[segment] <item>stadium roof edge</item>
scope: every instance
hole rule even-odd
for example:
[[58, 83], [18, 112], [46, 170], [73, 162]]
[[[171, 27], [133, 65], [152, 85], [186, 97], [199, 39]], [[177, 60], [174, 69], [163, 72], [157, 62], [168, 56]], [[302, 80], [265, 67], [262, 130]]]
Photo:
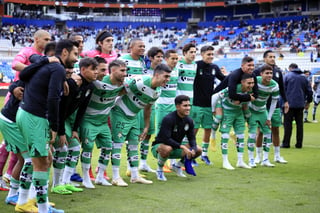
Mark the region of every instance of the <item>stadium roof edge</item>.
[[[118, 3], [114, 4], [110, 3], [90, 3], [80, 2], [60, 1], [56, 1], [42, 0], [44, 1], [36, 0], [27, 1], [23, 0], [5, 0], [2, 2], [7, 3], [14, 3], [30, 5], [40, 5], [55, 6], [76, 7], [97, 8], [160, 8], [175, 8], [196, 7], [217, 7], [221, 6], [224, 7], [226, 3], [222, 0], [218, 2], [206, 2], [202, 1], [196, 2], [174, 3], [166, 4], [150, 4], [128, 3]], [[266, 0], [262, 0], [260, 1], [264, 1]]]

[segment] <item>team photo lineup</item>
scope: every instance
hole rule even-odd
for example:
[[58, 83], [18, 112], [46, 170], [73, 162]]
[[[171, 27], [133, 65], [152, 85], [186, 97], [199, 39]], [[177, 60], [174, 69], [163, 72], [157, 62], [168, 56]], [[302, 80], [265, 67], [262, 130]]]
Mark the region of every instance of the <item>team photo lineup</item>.
[[[161, 44], [147, 48], [146, 42], [138, 36], [132, 36], [120, 52], [116, 45], [116, 35], [108, 29], [101, 29], [95, 36], [95, 49], [85, 50], [86, 37], [82, 31], [72, 31], [54, 40], [50, 30], [38, 28], [34, 33], [30, 46], [24, 46], [14, 58], [11, 65], [15, 75], [9, 87], [0, 115], [0, 129], [3, 139], [0, 149], [1, 167], [5, 174], [0, 177], [0, 190], [7, 193], [5, 202], [13, 207], [16, 212], [63, 213], [62, 206], [55, 206], [54, 200], [50, 199], [50, 194], [69, 195], [76, 193], [86, 193], [87, 189], [93, 189], [98, 185], [109, 187], [129, 187], [133, 184], [156, 184], [171, 180], [166, 174], [171, 172], [182, 178], [197, 176], [197, 166], [213, 166], [227, 170], [254, 169], [258, 167], [272, 168], [288, 162], [279, 151], [290, 148], [302, 149], [304, 134], [303, 124], [307, 122], [317, 123], [316, 112], [320, 97], [320, 78], [316, 78], [311, 82], [308, 71], [304, 71], [293, 59], [285, 72], [277, 65], [278, 52], [268, 49], [262, 52], [262, 61], [258, 63], [257, 57], [246, 53], [242, 56], [237, 69], [229, 70], [214, 63], [216, 48], [212, 45], [199, 45], [193, 40], [176, 49], [163, 48]], [[237, 161], [229, 160], [229, 146], [235, 146]], [[308, 110], [312, 105], [312, 121], [307, 120]], [[222, 159], [222, 165], [215, 164], [215, 159], [218, 154]], [[155, 167], [147, 163], [153, 158], [157, 162]], [[296, 133], [295, 144], [290, 143], [291, 137]], [[128, 183], [122, 178], [124, 174], [131, 178]], [[121, 165], [125, 165], [127, 171], [120, 171]], [[151, 175], [155, 176], [157, 181], [148, 180]], [[82, 171], [77, 174], [77, 166]], [[5, 168], [7, 158], [9, 163]], [[282, 137], [280, 129], [284, 132]]]

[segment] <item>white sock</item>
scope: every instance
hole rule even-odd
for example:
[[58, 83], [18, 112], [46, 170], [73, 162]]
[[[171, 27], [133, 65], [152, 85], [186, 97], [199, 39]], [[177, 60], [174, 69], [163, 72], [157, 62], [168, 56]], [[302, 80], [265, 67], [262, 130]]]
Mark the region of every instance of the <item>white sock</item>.
[[253, 159], [254, 159], [254, 151], [252, 151], [248, 150], [248, 153], [249, 161]]
[[29, 190], [29, 196], [28, 194], [29, 198], [29, 199], [33, 199], [36, 198], [36, 191], [34, 186], [32, 182]]
[[138, 168], [136, 167], [131, 167], [131, 179], [137, 179], [139, 175], [138, 170]]
[[226, 154], [224, 154], [222, 155], [223, 159], [223, 163], [225, 163], [229, 162], [228, 159], [228, 155]]
[[19, 182], [16, 183], [16, 182], [11, 181], [10, 184], [10, 189], [8, 194], [7, 197], [11, 197], [15, 195], [17, 195], [19, 188]]
[[85, 183], [89, 183], [89, 182], [91, 183], [90, 175], [89, 174], [90, 164], [88, 164], [82, 163], [82, 168], [83, 178], [83, 182]]
[[263, 161], [268, 160], [268, 158], [269, 152], [267, 152], [263, 151]]
[[262, 151], [262, 147], [256, 147], [256, 154], [260, 159], [261, 157]]
[[17, 204], [22, 205], [28, 202], [29, 192], [29, 190], [27, 189], [22, 189], [20, 186], [19, 190], [19, 194]]
[[146, 165], [147, 164], [146, 160], [142, 159], [140, 159], [140, 165]]
[[238, 152], [237, 154], [238, 160], [238, 162], [243, 162], [243, 153], [242, 152]]
[[119, 171], [119, 167], [117, 166], [112, 166], [112, 171], [113, 175], [112, 179], [115, 180], [119, 178], [120, 178]]
[[106, 170], [106, 166], [100, 163], [98, 163], [98, 168], [97, 166], [98, 170], [98, 171], [96, 179], [103, 179], [104, 177], [104, 171]]
[[163, 167], [158, 166], [157, 169], [157, 171], [163, 171]]
[[48, 212], [49, 207], [48, 202], [44, 202], [46, 203], [39, 204], [37, 203], [38, 208], [38, 212]]
[[170, 159], [170, 166], [172, 167], [173, 164], [176, 164], [176, 159]]
[[69, 184], [71, 182], [70, 179], [73, 174], [74, 168], [66, 166], [64, 170], [63, 175], [62, 183], [65, 184]]
[[275, 157], [280, 157], [280, 146], [274, 146], [274, 153]]
[[61, 184], [60, 180], [61, 180], [62, 169], [54, 168], [53, 169], [53, 174], [52, 183], [53, 187], [57, 186]]

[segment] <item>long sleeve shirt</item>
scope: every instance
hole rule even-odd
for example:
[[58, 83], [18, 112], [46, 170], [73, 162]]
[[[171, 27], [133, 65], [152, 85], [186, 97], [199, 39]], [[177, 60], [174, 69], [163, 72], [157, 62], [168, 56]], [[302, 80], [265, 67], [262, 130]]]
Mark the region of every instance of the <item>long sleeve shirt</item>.
[[[217, 87], [214, 92], [218, 92], [227, 87], [229, 88], [229, 97], [233, 100], [237, 100], [241, 102], [247, 102], [251, 100], [251, 98], [250, 94], [236, 94], [237, 84], [241, 83], [241, 80], [242, 76], [244, 73], [241, 68], [239, 68], [230, 73]], [[253, 95], [256, 99], [258, 96], [258, 91], [257, 80], [255, 74], [253, 73], [254, 80], [255, 84], [252, 90], [253, 91]]]
[[211, 107], [211, 98], [214, 93], [214, 84], [215, 78], [218, 78], [221, 82], [225, 77], [221, 72], [220, 68], [215, 64], [211, 64], [205, 63], [203, 60], [195, 62], [197, 63], [197, 69], [195, 78], [193, 86], [193, 97], [194, 97], [193, 101], [193, 105], [203, 107]]
[[153, 145], [161, 143], [171, 146], [174, 149], [178, 149], [182, 143], [183, 138], [186, 136], [188, 139], [190, 147], [194, 150], [196, 150], [196, 141], [194, 131], [194, 125], [192, 120], [190, 117], [186, 117], [182, 118], [178, 116], [177, 111], [174, 111], [165, 116], [162, 121], [160, 130], [157, 136], [155, 142], [154, 140]]

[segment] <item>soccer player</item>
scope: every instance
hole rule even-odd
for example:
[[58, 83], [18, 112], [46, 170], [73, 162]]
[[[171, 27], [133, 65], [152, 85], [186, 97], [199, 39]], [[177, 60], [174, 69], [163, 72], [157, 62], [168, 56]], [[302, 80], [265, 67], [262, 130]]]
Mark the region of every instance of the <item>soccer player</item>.
[[[79, 127], [92, 93], [93, 87], [92, 81], [95, 81], [98, 73], [96, 68], [98, 64], [96, 60], [92, 58], [82, 58], [79, 63], [80, 69], [79, 79], [75, 80], [72, 78], [66, 79], [69, 86], [69, 94], [62, 97], [60, 103], [59, 122], [58, 137], [54, 145], [55, 149], [53, 163], [54, 170], [53, 183], [51, 191], [60, 194], [70, 194], [73, 192], [80, 192], [84, 190], [76, 187], [70, 182], [70, 178], [74, 172], [80, 153], [80, 140], [78, 134]], [[90, 181], [90, 178], [86, 179], [84, 175], [83, 181], [83, 185], [88, 188], [93, 188], [95, 187], [87, 183]], [[78, 81], [81, 81], [81, 86], [77, 85]], [[62, 181], [61, 179], [62, 171], [63, 171]], [[89, 179], [88, 182], [85, 181]]]
[[172, 49], [166, 51], [164, 56], [166, 63], [172, 71], [171, 74], [170, 79], [167, 84], [163, 87], [161, 87], [161, 92], [160, 96], [156, 102], [156, 133], [157, 135], [160, 130], [160, 128], [163, 117], [164, 117], [169, 113], [175, 111], [175, 107], [174, 100], [176, 96], [177, 83], [178, 77], [178, 71], [176, 66], [178, 62], [179, 57], [177, 51]]
[[[230, 163], [228, 159], [228, 142], [230, 135], [230, 133], [232, 126], [237, 137], [237, 141], [236, 142], [237, 146], [237, 150], [238, 160], [236, 165], [237, 167], [250, 169], [251, 167], [246, 164], [243, 160], [244, 142], [245, 121], [245, 117], [248, 118], [250, 113], [248, 107], [248, 102], [243, 102], [231, 100], [228, 93], [228, 88], [226, 88], [213, 96], [218, 96], [211, 98], [217, 102], [213, 104], [215, 109], [222, 108], [223, 112], [223, 117], [220, 128], [221, 136], [221, 145], [223, 161], [223, 168], [230, 170], [234, 170], [234, 167]], [[254, 85], [254, 79], [252, 75], [247, 73], [242, 76], [241, 84], [237, 84], [237, 93], [242, 94], [251, 92]]]
[[60, 59], [61, 63], [49, 63], [39, 68], [39, 69], [26, 84], [22, 102], [16, 116], [16, 121], [24, 139], [28, 145], [28, 152], [32, 159], [33, 168], [32, 177], [32, 181], [36, 191], [37, 204], [39, 212], [53, 212], [51, 208], [48, 204], [48, 190], [49, 170], [51, 163], [51, 154], [50, 147], [56, 138], [59, 125], [58, 118], [60, 95], [62, 91], [66, 73], [64, 67], [72, 67], [77, 60], [78, 52], [77, 45], [68, 40], [62, 40], [57, 43], [56, 54]]
[[[151, 172], [155, 173], [155, 169], [154, 171], [147, 163], [147, 158], [149, 150], [149, 141], [151, 137], [151, 135], [155, 133], [155, 105], [152, 105], [152, 108], [150, 120], [150, 126], [147, 135], [143, 141], [141, 141], [140, 148], [140, 158], [139, 169], [140, 171]], [[162, 63], [164, 54], [163, 50], [157, 47], [152, 47], [148, 50], [147, 55], [148, 57], [151, 62], [151, 64], [150, 69], [147, 70], [147, 74], [152, 75], [156, 66]], [[142, 133], [144, 125], [144, 121], [142, 111], [139, 113], [140, 123], [140, 130]]]
[[113, 50], [113, 43], [114, 39], [112, 34], [108, 31], [104, 30], [97, 35], [96, 40], [97, 47], [96, 50], [87, 51], [82, 53], [81, 56], [84, 57], [93, 57], [98, 56], [104, 58], [108, 64], [112, 61], [118, 58], [118, 54]]
[[[43, 30], [39, 30], [34, 33], [34, 42], [32, 46], [30, 47], [26, 47], [22, 48], [18, 54], [14, 58], [12, 63], [12, 67], [16, 72], [14, 80], [15, 81], [19, 80], [19, 72], [23, 70], [26, 66], [30, 64], [29, 58], [31, 55], [36, 54], [43, 55], [43, 52], [47, 43], [51, 40], [51, 36], [50, 35], [47, 31]], [[12, 152], [11, 155], [8, 167], [7, 172], [4, 176], [7, 180], [10, 180], [11, 173], [13, 168], [17, 161], [17, 157]], [[0, 156], [0, 167], [1, 175], [3, 170], [8, 154], [6, 150], [5, 145], [4, 145], [0, 147], [0, 153], [2, 153]], [[15, 92], [17, 96], [21, 96], [23, 93], [23, 88], [18, 86]], [[9, 98], [10, 93], [7, 93], [5, 100], [5, 102], [7, 102]]]
[[316, 111], [320, 101], [320, 81], [319, 77], [315, 79], [315, 82], [313, 86], [313, 96], [314, 104], [312, 112], [312, 120], [313, 118], [312, 122], [314, 123], [318, 123], [318, 121], [316, 119]]
[[[152, 151], [153, 155], [158, 161], [157, 175], [157, 179], [161, 181], [165, 181], [167, 180], [164, 174], [163, 167], [165, 163], [168, 158], [181, 158], [182, 161], [178, 161], [176, 166], [172, 169], [181, 177], [186, 177], [183, 173], [181, 167], [185, 156], [189, 159], [193, 159], [201, 155], [201, 147], [197, 146], [194, 131], [194, 125], [192, 119], [189, 117], [191, 106], [189, 97], [185, 95], [180, 95], [175, 98], [176, 111], [174, 111], [165, 116], [162, 121], [160, 130], [155, 140], [152, 145]], [[181, 143], [184, 137], [188, 137], [188, 144]]]
[[138, 166], [139, 162], [138, 157], [139, 128], [137, 114], [140, 110], [144, 109], [144, 118], [145, 126], [144, 130], [140, 136], [140, 140], [143, 140], [147, 134], [150, 123], [151, 106], [158, 98], [160, 94], [160, 87], [166, 85], [170, 78], [171, 69], [167, 65], [161, 64], [154, 69], [154, 76], [142, 76], [131, 79], [128, 83], [125, 84], [126, 94], [120, 97], [111, 113], [112, 129], [113, 144], [112, 155], [112, 165], [113, 177], [112, 184], [118, 186], [128, 186], [119, 175], [119, 170], [121, 155], [121, 149], [124, 141], [128, 140], [127, 151], [129, 163], [131, 171], [131, 183], [136, 183], [151, 184], [152, 182], [138, 175]]
[[[194, 60], [195, 60], [197, 50], [195, 44], [191, 43], [187, 43], [189, 44], [184, 45], [183, 50], [182, 48], [183, 58], [178, 62], [177, 66], [178, 72], [178, 79], [177, 86], [176, 95], [186, 95], [190, 97], [190, 102], [193, 103], [193, 86], [196, 74], [197, 66], [197, 65]], [[193, 160], [193, 165], [196, 166], [198, 165], [194, 159]], [[191, 108], [191, 119], [193, 114], [193, 113]], [[187, 143], [187, 140], [183, 142]]]
[[130, 53], [128, 54], [123, 55], [120, 57], [118, 58], [126, 62], [127, 66], [127, 73], [129, 77], [135, 75], [142, 75], [147, 73], [147, 71], [145, 63], [143, 59], [143, 57], [145, 50], [145, 45], [141, 38], [135, 38], [131, 40], [129, 44], [129, 49]]
[[215, 64], [212, 63], [213, 59], [213, 54], [214, 48], [211, 46], [203, 46], [200, 51], [201, 52], [202, 60], [196, 62], [197, 64], [197, 70], [196, 75], [194, 80], [193, 91], [193, 97], [192, 118], [194, 122], [195, 134], [196, 135], [200, 127], [204, 128], [204, 131], [202, 143], [202, 153], [201, 160], [205, 162], [209, 166], [211, 163], [208, 157], [208, 150], [211, 131], [211, 128], [213, 121], [211, 106], [211, 98], [213, 94], [214, 88], [214, 82], [217, 77], [221, 82], [225, 77], [221, 72], [219, 67]]
[[[273, 75], [272, 67], [268, 65], [264, 65], [261, 69], [260, 74], [257, 78], [258, 90], [258, 98], [253, 101], [249, 104], [249, 107], [251, 114], [250, 118], [248, 120], [249, 127], [248, 130], [249, 135], [247, 144], [248, 148], [249, 164], [250, 167], [257, 167], [254, 158], [254, 148], [256, 140], [257, 128], [258, 126], [263, 135], [263, 156], [261, 166], [274, 167], [274, 164], [271, 164], [268, 157], [271, 143], [271, 119], [276, 107], [279, 97], [279, 87], [277, 82], [272, 79]], [[267, 111], [267, 100], [271, 97], [272, 99], [269, 111]]]
[[[111, 185], [104, 177], [104, 172], [108, 165], [112, 148], [112, 141], [110, 127], [107, 125], [109, 114], [115, 103], [116, 98], [125, 90], [123, 85], [126, 74], [126, 63], [120, 60], [115, 60], [110, 62], [108, 68], [110, 75], [108, 75], [98, 79], [94, 83], [94, 88], [93, 93], [82, 122], [81, 127], [80, 136], [82, 143], [82, 151], [81, 158], [82, 168], [89, 168], [90, 166], [93, 147], [95, 141], [97, 147], [101, 149], [98, 164], [98, 172], [95, 181], [96, 184], [107, 186]], [[107, 67], [107, 66], [103, 58], [100, 58], [99, 68]], [[84, 177], [89, 175], [88, 174], [84, 174]], [[84, 169], [84, 173], [88, 171]]]
[[[273, 80], [274, 80], [278, 83], [279, 87], [280, 95], [284, 103], [284, 113], [288, 113], [289, 106], [286, 95], [284, 89], [283, 79], [282, 72], [279, 67], [276, 66], [275, 61], [275, 54], [272, 50], [268, 50], [264, 52], [263, 56], [265, 64], [271, 66], [273, 70]], [[287, 162], [280, 154], [280, 137], [279, 128], [281, 125], [281, 113], [279, 101], [273, 114], [271, 122], [272, 128], [271, 127], [272, 135], [272, 140], [274, 148], [274, 161], [278, 163], [287, 163]], [[262, 134], [259, 130], [256, 143], [256, 152], [255, 163], [257, 164], [261, 162], [262, 157]], [[259, 68], [253, 72], [258, 76], [260, 75], [260, 69], [262, 68]], [[271, 98], [269, 98], [267, 104], [267, 109], [269, 110], [271, 102]]]

